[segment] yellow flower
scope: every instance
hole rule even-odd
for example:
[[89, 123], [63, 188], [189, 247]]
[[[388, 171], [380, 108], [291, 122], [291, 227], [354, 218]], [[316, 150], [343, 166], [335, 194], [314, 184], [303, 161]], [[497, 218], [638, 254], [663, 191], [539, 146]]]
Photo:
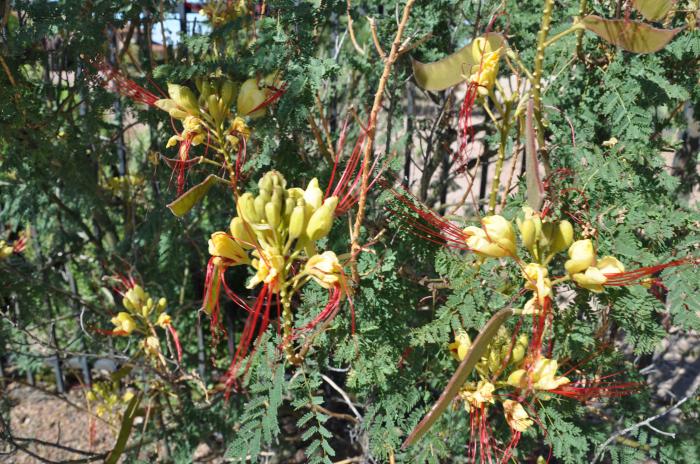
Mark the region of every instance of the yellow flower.
[[503, 404], [506, 420], [510, 427], [517, 432], [525, 432], [534, 422], [529, 417], [529, 416], [521, 404], [512, 400], [505, 400]]
[[448, 346], [448, 348], [453, 356], [457, 361], [461, 361], [465, 358], [471, 347], [471, 341], [469, 335], [465, 332], [462, 331], [455, 336], [455, 341]]
[[547, 391], [555, 389], [564, 384], [567, 384], [571, 381], [565, 377], [556, 377], [556, 373], [558, 368], [558, 363], [556, 360], [540, 357], [529, 370], [519, 369], [511, 373], [507, 380], [508, 384], [518, 388], [528, 389], [531, 388], [537, 390]]
[[547, 268], [537, 263], [530, 263], [523, 269], [523, 273], [526, 280], [525, 288], [536, 292], [539, 304], [542, 308], [544, 305], [544, 299], [551, 294], [552, 283], [548, 276], [548, 272]]
[[136, 327], [136, 323], [130, 314], [126, 312], [119, 312], [117, 316], [112, 318], [111, 321], [113, 325], [114, 324], [116, 332], [117, 331], [123, 332], [128, 335], [134, 331]]
[[618, 260], [611, 256], [606, 256], [598, 261], [597, 264], [586, 269], [585, 273], [579, 273], [572, 275], [572, 279], [580, 286], [596, 293], [599, 293], [603, 291], [603, 285], [607, 282], [607, 278], [605, 274], [615, 274], [624, 272], [624, 265]]
[[464, 400], [465, 404], [465, 408], [468, 412], [474, 409], [480, 409], [483, 405], [492, 404], [494, 403], [493, 393], [495, 390], [495, 386], [491, 383], [485, 380], [481, 380], [475, 387], [465, 386], [459, 393], [460, 398]]
[[249, 260], [248, 256], [241, 246], [234, 240], [224, 232], [216, 232], [211, 235], [211, 238], [208, 243], [209, 245], [209, 253], [213, 256], [226, 259], [229, 265], [234, 265], [247, 264]]
[[271, 284], [271, 291], [275, 292], [279, 291], [278, 279], [284, 272], [285, 259], [278, 250], [272, 249], [271, 252], [264, 251], [260, 252], [257, 251], [253, 252], [254, 255], [260, 257], [260, 259], [253, 259], [251, 264], [257, 271], [246, 287], [250, 289], [261, 283]]
[[467, 237], [466, 242], [470, 249], [483, 256], [490, 257], [516, 256], [515, 235], [514, 229], [511, 223], [500, 215], [486, 216], [482, 221], [482, 228], [471, 226], [464, 229], [464, 232]]
[[156, 324], [163, 328], [165, 328], [169, 325], [170, 325], [172, 321], [170, 316], [166, 313], [161, 313], [158, 317]]
[[150, 355], [154, 356], [160, 354], [160, 344], [158, 338], [154, 336], [150, 336], [142, 341], [142, 346], [145, 352]]
[[323, 253], [315, 255], [308, 260], [305, 266], [305, 272], [311, 276], [318, 284], [327, 289], [329, 289], [339, 285], [343, 276], [342, 271], [342, 267], [335, 253], [331, 251], [327, 251]]
[[500, 49], [498, 50], [484, 53], [481, 57], [480, 62], [473, 66], [472, 65], [469, 81], [479, 86], [477, 91], [482, 95], [487, 95], [494, 85], [498, 74], [500, 55]]
[[590, 239], [575, 241], [569, 248], [568, 252], [570, 259], [565, 262], [566, 272], [572, 275], [584, 271], [589, 267], [595, 265], [595, 252], [592, 243]]

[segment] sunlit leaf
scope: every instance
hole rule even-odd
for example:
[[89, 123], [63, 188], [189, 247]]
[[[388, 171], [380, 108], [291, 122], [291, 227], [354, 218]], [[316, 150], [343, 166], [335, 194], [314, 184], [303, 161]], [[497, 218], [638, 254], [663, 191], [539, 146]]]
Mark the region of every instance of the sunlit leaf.
[[509, 308], [504, 308], [492, 316], [478, 335], [464, 359], [463, 359], [436, 403], [410, 434], [402, 445], [402, 450], [418, 441], [432, 426], [449, 405], [458, 393], [464, 384], [477, 363], [486, 352], [488, 346], [491, 341], [496, 335], [499, 329], [513, 314], [513, 310]]
[[665, 17], [673, 6], [673, 2], [670, 0], [633, 0], [634, 8], [638, 10], [647, 20], [653, 21], [657, 21]]
[[194, 186], [172, 202], [167, 205], [174, 215], [181, 217], [187, 213], [204, 197], [213, 184], [220, 180], [224, 182], [224, 180], [212, 174], [208, 176], [204, 181]]
[[590, 15], [585, 17], [581, 20], [581, 24], [588, 30], [594, 33], [605, 40], [628, 51], [636, 53], [652, 53], [660, 50], [666, 46], [683, 28], [678, 28], [670, 30], [655, 28], [645, 23], [623, 19], [615, 20], [605, 19], [595, 15]]
[[[423, 63], [416, 60], [412, 61], [414, 77], [419, 86], [424, 89], [431, 91], [436, 91], [443, 90], [456, 85], [466, 80], [465, 74], [469, 73], [471, 67], [479, 63], [480, 58], [475, 56], [473, 42], [469, 42], [466, 46], [454, 53], [438, 61], [431, 63]], [[487, 41], [486, 50], [495, 50], [501, 47], [504, 41], [503, 36], [497, 33], [488, 33], [483, 36]]]

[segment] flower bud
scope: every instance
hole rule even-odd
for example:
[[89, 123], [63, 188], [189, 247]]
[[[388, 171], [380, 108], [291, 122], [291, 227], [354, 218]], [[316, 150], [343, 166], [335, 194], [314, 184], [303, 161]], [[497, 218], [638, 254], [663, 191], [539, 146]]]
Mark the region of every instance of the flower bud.
[[226, 109], [230, 108], [231, 104], [232, 104], [236, 89], [236, 84], [229, 80], [225, 80], [222, 84], [220, 93], [223, 104]]
[[148, 336], [142, 343], [142, 347], [146, 353], [152, 356], [157, 356], [160, 352], [160, 344], [158, 338], [154, 336]]
[[224, 113], [221, 109], [220, 102], [219, 98], [215, 95], [210, 95], [207, 99], [207, 109], [210, 115], [215, 122], [217, 126], [220, 125], [224, 117]]
[[292, 241], [298, 238], [304, 233], [306, 226], [306, 221], [305, 206], [295, 206], [292, 211], [289, 221], [289, 227], [288, 229], [289, 237]]
[[528, 338], [526, 334], [521, 334], [516, 341], [516, 342], [511, 353], [510, 363], [513, 365], [518, 365], [524, 358], [527, 351], [528, 345]]
[[558, 222], [555, 229], [554, 229], [550, 244], [550, 254], [558, 253], [569, 248], [573, 241], [574, 230], [572, 225], [568, 220], [563, 220]]
[[319, 184], [317, 178], [313, 178], [309, 183], [304, 193], [303, 197], [308, 209], [310, 214], [312, 213], [322, 205], [324, 197], [324, 192], [319, 188]]
[[265, 204], [265, 216], [268, 224], [273, 228], [277, 228], [281, 221], [281, 211], [280, 202], [271, 201]]
[[314, 242], [326, 236], [330, 232], [333, 222], [335, 209], [338, 203], [338, 199], [335, 195], [328, 198], [323, 202], [322, 206], [317, 209], [310, 218], [306, 229], [307, 235], [312, 242]]
[[318, 284], [325, 288], [329, 289], [338, 286], [343, 276], [342, 271], [342, 267], [335, 253], [331, 251], [326, 252], [312, 256], [307, 262], [305, 266], [305, 272], [311, 276]]
[[199, 115], [199, 106], [196, 98], [193, 93], [188, 87], [169, 83], [168, 86], [168, 93], [172, 100], [182, 109], [191, 114]]
[[250, 225], [246, 223], [243, 219], [237, 216], [232, 219], [230, 225], [230, 230], [232, 238], [244, 249], [251, 249], [255, 247], [256, 239], [254, 234]]
[[565, 262], [565, 266], [567, 273], [572, 274], [578, 273], [583, 271], [589, 267], [595, 265], [595, 254], [592, 243], [590, 239], [575, 241], [569, 248], [568, 253], [570, 259]]
[[255, 199], [252, 193], [246, 192], [240, 196], [237, 203], [237, 209], [238, 215], [246, 222], [250, 224], [254, 224], [259, 222], [260, 217], [257, 215], [255, 205]]
[[157, 307], [158, 311], [160, 312], [164, 311], [167, 306], [167, 299], [163, 297], [161, 297], [158, 302]]
[[531, 249], [536, 242], [536, 230], [534, 222], [530, 219], [525, 219], [527, 220], [517, 222], [521, 237], [521, 241], [524, 247]]
[[261, 218], [265, 218], [265, 206], [271, 197], [266, 191], [262, 190], [260, 194], [255, 198], [254, 203], [255, 212], [257, 217]]
[[266, 95], [265, 91], [259, 88], [257, 79], [253, 78], [250, 78], [241, 85], [237, 100], [237, 110], [240, 115], [247, 116], [254, 119], [265, 115], [266, 109], [262, 108], [255, 110], [255, 109], [266, 101]]
[[247, 254], [237, 242], [223, 232], [216, 232], [211, 235], [211, 238], [208, 243], [209, 247], [209, 253], [213, 256], [223, 258], [229, 261], [228, 265], [234, 265], [247, 264], [249, 261]]

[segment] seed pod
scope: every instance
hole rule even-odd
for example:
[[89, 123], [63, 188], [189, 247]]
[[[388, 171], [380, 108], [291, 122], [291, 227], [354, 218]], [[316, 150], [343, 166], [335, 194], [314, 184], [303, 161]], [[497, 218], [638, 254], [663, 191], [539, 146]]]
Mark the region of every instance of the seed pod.
[[333, 222], [335, 209], [338, 203], [338, 199], [335, 195], [326, 199], [321, 207], [316, 210], [310, 218], [307, 227], [307, 235], [311, 241], [316, 241], [326, 236], [330, 231]]
[[294, 207], [289, 220], [289, 238], [294, 240], [300, 237], [303, 233], [305, 229], [306, 224], [305, 215], [305, 209], [303, 205]]
[[230, 227], [230, 232], [235, 241], [244, 249], [251, 249], [255, 247], [256, 239], [251, 227], [240, 217], [235, 217], [231, 220]]

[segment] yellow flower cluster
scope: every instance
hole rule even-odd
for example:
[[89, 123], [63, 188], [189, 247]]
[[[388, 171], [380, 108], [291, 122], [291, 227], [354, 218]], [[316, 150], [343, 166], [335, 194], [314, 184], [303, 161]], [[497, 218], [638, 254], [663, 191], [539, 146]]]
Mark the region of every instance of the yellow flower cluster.
[[606, 256], [597, 261], [593, 245], [590, 239], [575, 241], [568, 250], [568, 254], [570, 259], [566, 261], [565, 268], [570, 277], [580, 286], [594, 292], [598, 293], [603, 291], [603, 286], [608, 280], [605, 274], [612, 274], [623, 273], [625, 270], [624, 265], [618, 260], [611, 256]]
[[246, 14], [247, 10], [247, 2], [244, 0], [236, 0], [232, 1], [228, 0], [210, 0], [205, 3], [200, 10], [199, 14], [206, 17], [212, 25], [214, 27], [218, 27], [231, 22]]
[[91, 389], [86, 392], [86, 399], [90, 410], [94, 404], [94, 413], [99, 417], [105, 419], [108, 423], [116, 424], [121, 421], [121, 417], [126, 406], [130, 402], [134, 396], [134, 392], [128, 388], [123, 394], [119, 393], [117, 384], [113, 382], [100, 382], [93, 384]]
[[314, 280], [327, 289], [340, 283], [342, 278], [342, 267], [336, 255], [331, 250], [317, 255], [316, 242], [328, 235], [332, 226], [338, 198], [333, 196], [324, 199], [324, 194], [315, 178], [311, 180], [306, 188], [287, 188], [285, 178], [278, 171], [269, 171], [258, 181], [259, 193], [246, 192], [239, 196], [237, 203], [237, 216], [231, 220], [229, 232], [214, 232], [209, 241], [209, 251], [215, 265], [224, 267], [240, 265], [250, 265], [257, 271], [248, 284], [249, 289], [262, 283], [268, 285], [272, 292], [277, 293], [288, 284], [288, 275], [295, 260], [306, 261], [300, 276]]

